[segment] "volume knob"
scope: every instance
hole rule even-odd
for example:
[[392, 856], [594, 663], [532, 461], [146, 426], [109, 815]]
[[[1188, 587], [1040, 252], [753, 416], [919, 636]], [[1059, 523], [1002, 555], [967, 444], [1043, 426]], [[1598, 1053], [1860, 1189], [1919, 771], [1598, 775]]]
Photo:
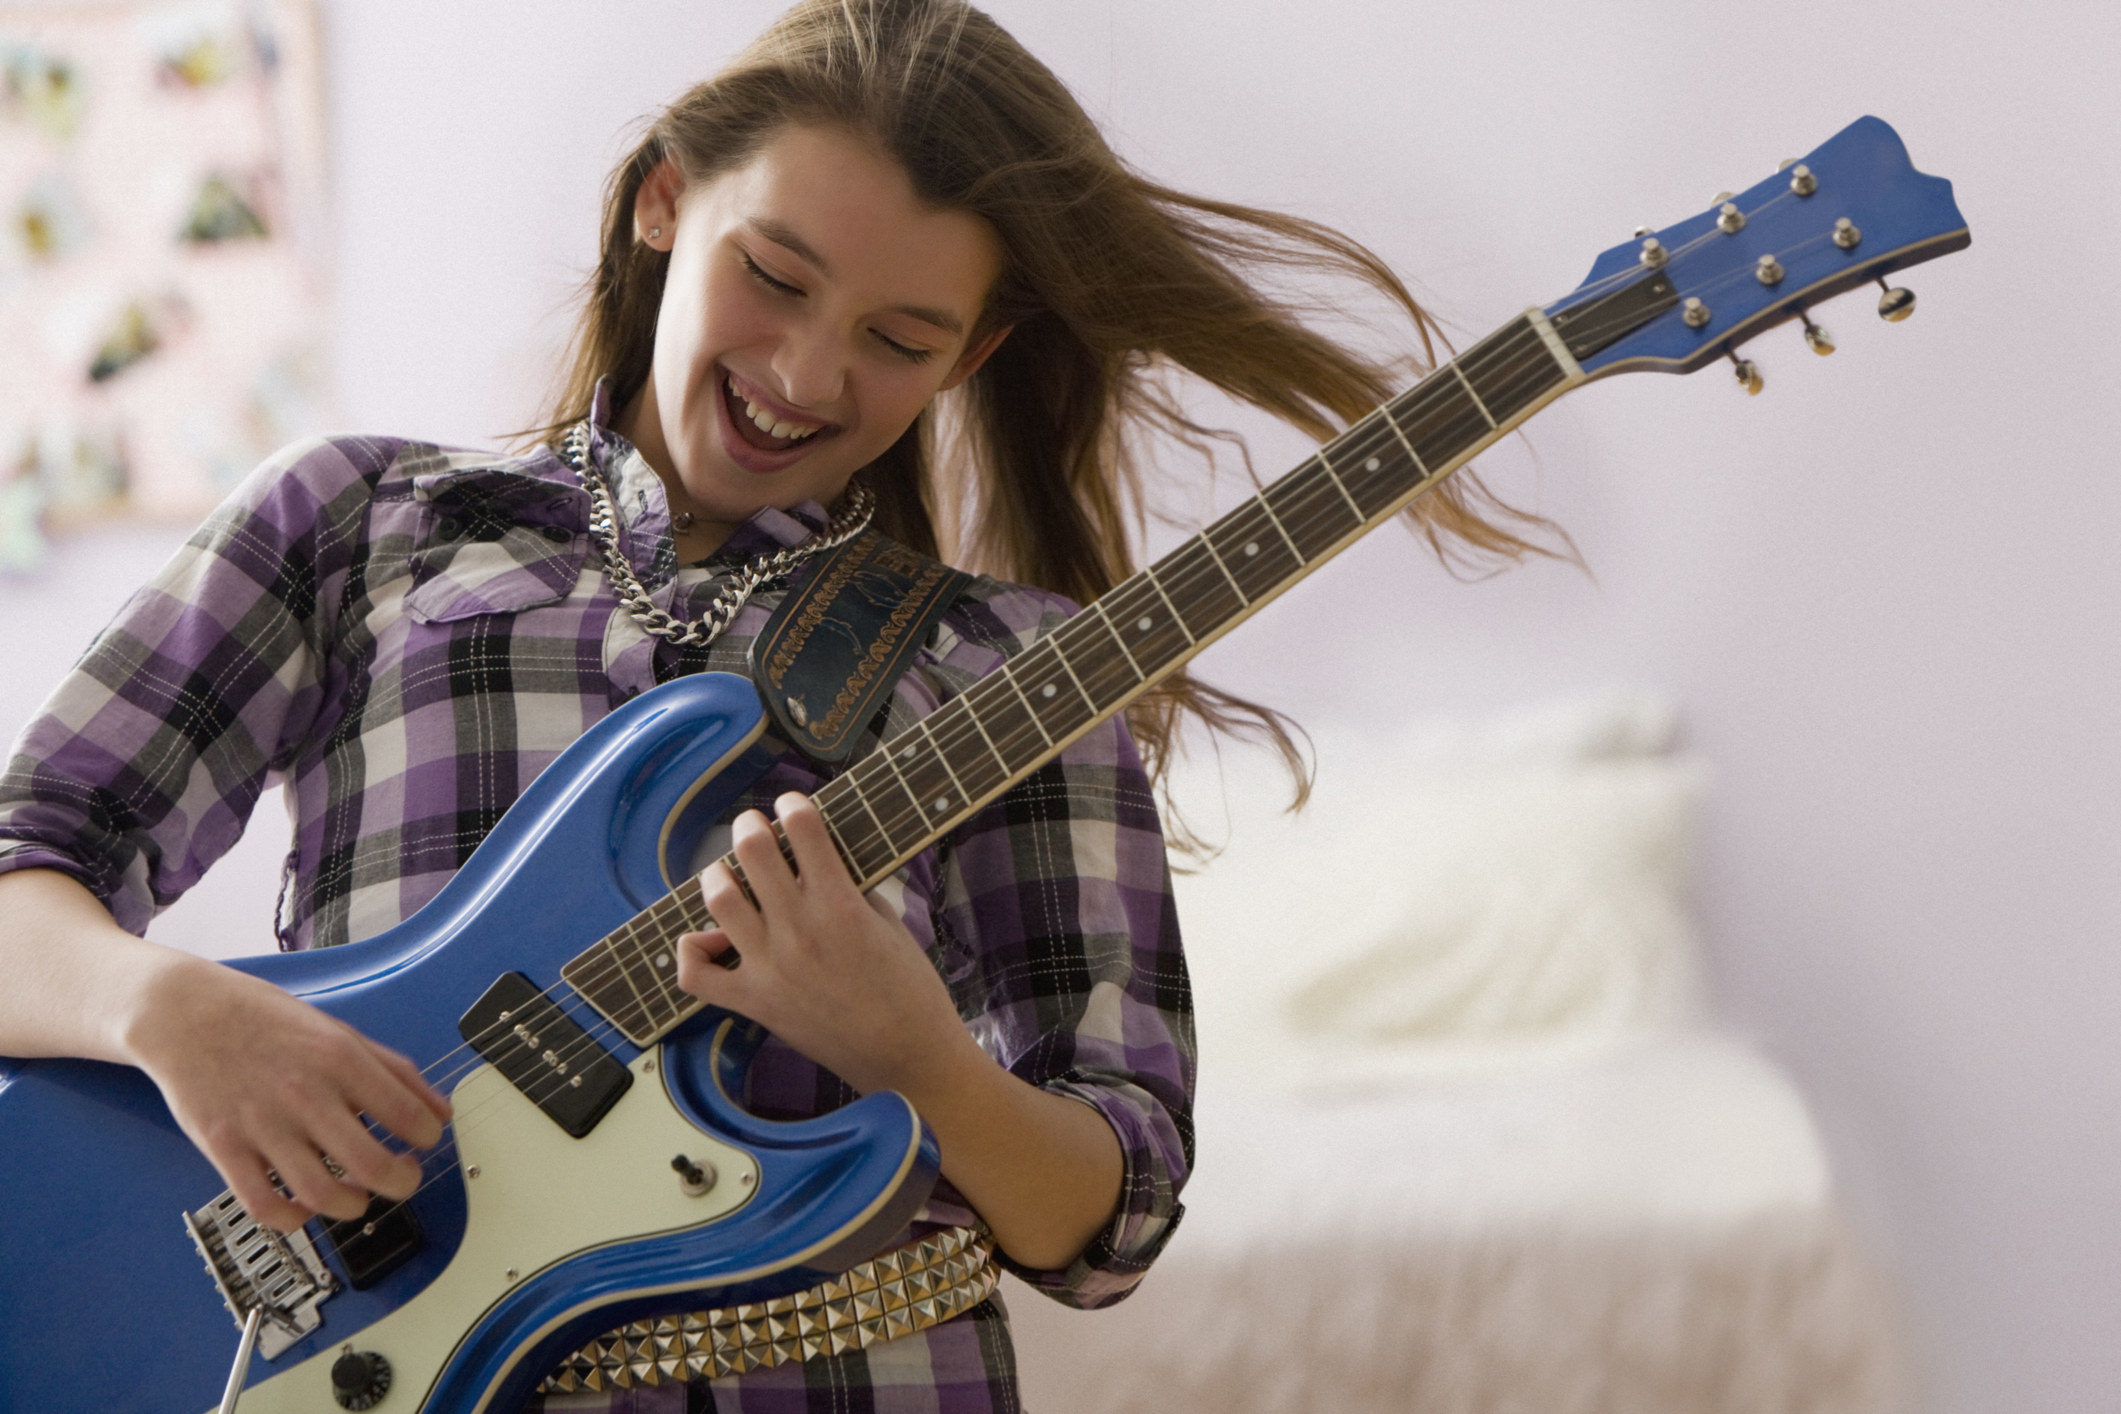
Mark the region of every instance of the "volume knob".
[[357, 1411], [370, 1409], [382, 1399], [391, 1386], [392, 1370], [389, 1361], [380, 1353], [365, 1351], [344, 1353], [332, 1366], [331, 1375], [334, 1399], [342, 1409]]

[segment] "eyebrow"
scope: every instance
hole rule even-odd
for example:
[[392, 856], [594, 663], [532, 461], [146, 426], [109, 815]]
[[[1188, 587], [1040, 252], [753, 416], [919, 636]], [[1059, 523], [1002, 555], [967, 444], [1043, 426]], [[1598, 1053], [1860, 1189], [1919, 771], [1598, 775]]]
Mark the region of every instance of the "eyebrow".
[[[745, 223], [758, 235], [788, 250], [828, 276], [832, 273], [828, 262], [792, 228], [784, 223], [768, 218], [754, 218]], [[965, 332], [961, 318], [946, 310], [930, 306], [893, 306], [893, 311], [927, 323], [953, 336], [960, 336]]]

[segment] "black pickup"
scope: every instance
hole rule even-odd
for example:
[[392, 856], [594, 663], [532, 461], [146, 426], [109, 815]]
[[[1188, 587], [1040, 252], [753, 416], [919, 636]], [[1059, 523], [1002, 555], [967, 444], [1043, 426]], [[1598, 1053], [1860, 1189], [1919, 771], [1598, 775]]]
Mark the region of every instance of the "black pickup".
[[580, 1139], [590, 1132], [632, 1083], [633, 1074], [522, 974], [513, 972], [502, 975], [458, 1022], [461, 1035], [570, 1136]]
[[424, 1236], [408, 1204], [380, 1196], [373, 1199], [362, 1217], [345, 1221], [326, 1221], [322, 1231], [346, 1272], [350, 1285], [357, 1290], [367, 1290], [419, 1252], [424, 1244]]

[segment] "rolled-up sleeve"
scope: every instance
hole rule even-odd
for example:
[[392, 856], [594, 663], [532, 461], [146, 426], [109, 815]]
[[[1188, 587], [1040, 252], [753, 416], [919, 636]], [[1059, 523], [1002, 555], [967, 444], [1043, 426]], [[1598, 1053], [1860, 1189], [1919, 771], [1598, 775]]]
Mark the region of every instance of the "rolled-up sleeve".
[[1050, 1297], [1085, 1309], [1108, 1305], [1127, 1296], [1162, 1249], [1182, 1216], [1179, 1195], [1193, 1162], [1192, 1101], [1195, 1067], [1192, 1006], [1155, 796], [1131, 736], [1117, 719], [1095, 729], [951, 833], [941, 851], [935, 915], [940, 962], [973, 1036], [1002, 1064], [1030, 1084], [1091, 1106], [1112, 1126], [1124, 1157], [1121, 1193], [1115, 1218], [1068, 1267], [1055, 1270], [1010, 1269]]
[[102, 631], [17, 740], [0, 783], [0, 873], [39, 866], [68, 872], [101, 898], [121, 926], [138, 933], [236, 842], [270, 772], [299, 738], [318, 705], [324, 601], [335, 565], [343, 575], [344, 549], [335, 544], [334, 513], [365, 500], [363, 469], [347, 444], [317, 442], [290, 449], [249, 479]]

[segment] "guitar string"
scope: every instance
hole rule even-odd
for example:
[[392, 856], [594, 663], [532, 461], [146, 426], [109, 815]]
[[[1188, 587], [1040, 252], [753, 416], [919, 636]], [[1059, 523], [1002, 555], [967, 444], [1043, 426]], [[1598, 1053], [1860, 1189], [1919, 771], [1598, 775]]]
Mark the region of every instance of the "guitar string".
[[[991, 746], [1001, 765], [1008, 766], [1007, 755], [1000, 750], [1002, 743], [994, 740], [991, 733], [983, 731], [984, 724], [967, 709], [950, 710], [958, 705], [954, 702], [922, 721], [918, 728], [928, 735], [932, 746], [946, 759], [957, 753], [962, 760], [962, 750], [971, 749], [975, 755]], [[885, 787], [885, 797], [890, 802], [885, 808], [888, 813], [877, 820], [884, 845], [895, 854], [902, 852], [894, 841], [910, 833], [917, 839], [933, 828], [926, 811], [920, 808], [912, 788], [894, 768], [893, 776], [897, 779], [883, 779], [883, 773], [872, 769], [865, 774], [874, 774]], [[1167, 563], [1165, 573], [1147, 583], [1132, 577], [1114, 590], [1130, 590], [1137, 596], [1158, 582], [1166, 583], [1174, 592], [1185, 595], [1188, 589], [1183, 580], [1172, 576]], [[1538, 345], [1537, 353], [1549, 367], [1553, 367], [1551, 355], [1545, 351], [1543, 342], [1528, 328], [1503, 331], [1505, 342], [1530, 342]], [[1021, 740], [1028, 741], [1036, 721], [1026, 721], [1017, 725], [1005, 739], [1012, 748]], [[1311, 530], [1315, 528], [1308, 520], [1298, 519], [1285, 512], [1282, 519], [1292, 524], [1298, 534], [1309, 540]], [[1358, 444], [1354, 451], [1359, 455], [1366, 451], [1383, 449], [1388, 434], [1381, 430], [1373, 429], [1378, 440], [1374, 447]], [[875, 813], [878, 802], [870, 793], [856, 789], [867, 809]], [[1334, 528], [1337, 533], [1353, 532], [1368, 521], [1364, 520], [1340, 525], [1337, 521]], [[825, 792], [849, 777], [842, 776], [819, 791], [820, 804], [825, 805]], [[1514, 371], [1529, 365], [1533, 360], [1517, 357], [1509, 367]], [[1099, 706], [1094, 700], [1085, 700], [1094, 717]], [[1028, 742], [1034, 747], [1045, 744], [1046, 735], [1040, 731], [1038, 742]], [[1086, 613], [1070, 624], [1089, 622], [1092, 616]], [[1346, 503], [1332, 499], [1329, 503], [1337, 512]], [[1118, 637], [1119, 629], [1106, 623], [1106, 631]], [[1206, 575], [1210, 573], [1204, 566], [1191, 572], [1196, 575]], [[1284, 477], [1276, 485], [1286, 488], [1292, 478]], [[967, 795], [960, 783], [953, 781], [961, 797]], [[604, 968], [604, 976], [608, 979], [616, 965]], [[1335, 444], [1345, 448], [1348, 440], [1344, 437]], [[1324, 468], [1329, 465], [1324, 457], [1316, 458]], [[909, 821], [918, 820], [918, 826], [908, 829]], [[1004, 671], [1018, 671], [1021, 662]], [[947, 741], [940, 738], [946, 730], [951, 734]], [[1426, 429], [1416, 426], [1416, 434], [1421, 435]], [[862, 783], [857, 779], [850, 784], [858, 788]], [[900, 752], [896, 741], [891, 751]], [[1413, 409], [1418, 416], [1421, 409]], [[1056, 639], [1064, 635], [1056, 633]]]
[[[870, 785], [882, 785], [885, 815], [878, 819], [879, 831], [887, 848], [899, 853], [894, 841], [911, 832], [917, 839], [931, 828], [927, 813], [913, 800], [911, 789], [904, 781], [883, 778], [882, 772], [874, 772], [880, 779]], [[1507, 327], [1500, 333], [1503, 347], [1513, 343], [1524, 346], [1525, 353], [1512, 355], [1496, 369], [1483, 370], [1485, 379], [1507, 378], [1539, 364], [1554, 367], [1552, 355], [1542, 340], [1528, 327], [1513, 329]], [[1381, 408], [1361, 421], [1330, 445], [1350, 454], [1352, 459], [1388, 449], [1399, 437], [1385, 426], [1384, 419], [1387, 409]], [[950, 746], [983, 747], [989, 743], [980, 737], [981, 723], [968, 716], [961, 722], [939, 710], [921, 724], [931, 736], [947, 727], [956, 733]], [[1418, 439], [1425, 438], [1428, 430], [1418, 422], [1428, 410], [1414, 405], [1414, 400], [1436, 380], [1433, 375], [1395, 401], [1406, 404], [1401, 412], [1412, 414], [1412, 435]], [[1188, 587], [1183, 579], [1175, 579], [1167, 572], [1178, 552], [1166, 562], [1166, 573], [1159, 574], [1152, 583], [1161, 583], [1169, 592], [1185, 595]], [[865, 808], [874, 816], [878, 808], [878, 793], [857, 789], [862, 783], [857, 779], [853, 784]], [[622, 963], [604, 963], [594, 979], [586, 977], [582, 981], [608, 981], [624, 968]], [[1132, 589], [1136, 594], [1151, 586], [1132, 578], [1114, 589]], [[1451, 379], [1442, 379], [1440, 385], [1454, 401], [1450, 410], [1456, 412], [1456, 392]], [[1192, 576], [1214, 579], [1221, 573], [1201, 566], [1191, 571]], [[1304, 521], [1296, 521], [1294, 529], [1308, 539], [1308, 532], [1315, 527]], [[1232, 514], [1239, 515], [1257, 508], [1257, 503], [1264, 497], [1264, 493]], [[1286, 489], [1293, 478], [1284, 476], [1275, 483], [1275, 487]], [[1351, 532], [1368, 521], [1349, 523], [1342, 529]], [[1330, 469], [1330, 460], [1323, 455], [1312, 458]], [[1027, 725], [1017, 729], [1017, 736], [1028, 736]], [[635, 1008], [641, 1019], [649, 1019], [644, 1008]], [[1346, 504], [1336, 500], [1330, 503], [1336, 511]], [[1375, 440], [1367, 443], [1360, 440], [1365, 432]], [[1013, 663], [1006, 671], [1016, 671], [1020, 665]], [[1085, 703], [1095, 711], [1097, 704], [1093, 701]], [[847, 777], [841, 777], [828, 784], [828, 788]], [[1467, 356], [1483, 351], [1476, 346]], [[820, 803], [824, 803], [824, 789], [820, 789]], [[909, 830], [909, 821], [920, 822]], [[1213, 527], [1201, 537], [1213, 533]], [[1285, 511], [1284, 520], [1290, 519]]]
[[[1230, 576], [1226, 566], [1209, 567], [1200, 554], [1193, 554], [1189, 565], [1180, 558], [1207, 545], [1216, 529], [1234, 529], [1237, 518], [1253, 512], [1264, 511], [1266, 518], [1276, 520], [1292, 542], [1288, 548], [1301, 566], [1307, 567], [1317, 559], [1319, 551], [1306, 558], [1294, 544], [1298, 532], [1308, 544], [1312, 533], [1319, 529], [1323, 513], [1314, 508], [1297, 505], [1304, 518], [1295, 518], [1286, 505], [1277, 513], [1270, 496], [1277, 489], [1288, 493], [1298, 478], [1314, 471], [1311, 462], [1319, 463], [1316, 469], [1338, 484], [1337, 489], [1343, 497], [1351, 494], [1327, 453], [1338, 449], [1355, 460], [1395, 451], [1392, 444], [1404, 434], [1409, 441], [1423, 440], [1427, 430], [1417, 425], [1411, 433], [1405, 428], [1390, 428], [1385, 424], [1399, 421], [1390, 414], [1396, 404], [1402, 414], [1419, 418], [1433, 412], [1415, 405], [1431, 384], [1450, 390], [1454, 381], [1436, 376], [1452, 368], [1462, 376], [1467, 358], [1485, 352], [1492, 357], [1514, 343], [1525, 347], [1525, 353], [1506, 355], [1501, 363], [1483, 370], [1482, 378], [1490, 383], [1491, 393], [1495, 384], [1543, 361], [1552, 362], [1552, 353], [1528, 327], [1515, 329], [1508, 325], [1481, 343], [1495, 343], [1497, 348], [1485, 351], [1480, 343], [1423, 379], [1421, 383], [1365, 416], [1292, 472], [1276, 480], [1243, 505], [1171, 553], [1146, 572], [1131, 577], [1113, 588], [1141, 597], [1144, 589], [1183, 596], [1198, 588], [1198, 580], [1213, 584]], [[916, 725], [928, 736], [932, 752], [939, 753], [946, 766], [949, 754], [976, 743], [993, 754], [1004, 769], [1003, 779], [1017, 772], [1009, 767], [1013, 750], [1020, 741], [1032, 747], [1033, 756], [1052, 739], [1026, 694], [1023, 701], [1025, 719], [996, 738], [967, 701], [968, 695], [955, 700]], [[561, 1015], [569, 1017], [584, 1033], [567, 1057], [555, 1057], [568, 1060], [599, 1043], [598, 1034], [616, 1032], [631, 1042], [623, 1023], [613, 1024], [583, 994], [582, 985], [569, 983], [564, 978], [537, 995], [555, 1004]], [[908, 830], [916, 839], [926, 836], [933, 827], [915, 799], [912, 787], [901, 777], [896, 781], [906, 805], [891, 805], [888, 819], [877, 814], [875, 801], [859, 790], [860, 781], [851, 782], [849, 787], [861, 798], [861, 804], [875, 819], [882, 842], [894, 856], [902, 852], [894, 842], [900, 828], [907, 828], [908, 819], [918, 822]], [[615, 950], [614, 938], [637, 932], [643, 920], [667, 926], [666, 921], [656, 916], [669, 905], [679, 914], [680, 921], [689, 925], [692, 921], [675, 889], [602, 940], [609, 950]], [[1555, 308], [1557, 312], [1579, 305], [1591, 297], [1584, 292], [1639, 276], [1639, 270], [1621, 270], [1585, 286]], [[626, 972], [624, 961], [615, 959], [607, 964], [586, 968], [583, 983], [607, 983]], [[1713, 229], [1671, 252], [1670, 259], [1681, 259], [1687, 252], [1709, 243], [1724, 233]], [[1118, 626], [1111, 622], [1109, 614], [1100, 612], [1097, 618], [1123, 655], [1131, 657]], [[1328, 544], [1346, 534], [1371, 528], [1367, 515], [1329, 537]], [[466, 1050], [477, 1048], [469, 1041], [428, 1066], [422, 1075], [439, 1067]], [[697, 1008], [693, 998], [673, 1004], [666, 996], [665, 1005], [674, 1008], [674, 1020]], [[1705, 288], [1714, 288], [1751, 272], [1741, 268], [1714, 278]], [[1101, 715], [1100, 705], [1085, 692], [1080, 693], [1091, 721]], [[1337, 511], [1343, 508], [1354, 514], [1356, 507], [1315, 495], [1315, 487], [1302, 488]], [[656, 1021], [644, 999], [633, 1008], [637, 1020]], [[483, 1034], [486, 1041], [505, 1034], [510, 1022], [502, 1021]], [[984, 791], [965, 792], [962, 787], [958, 788], [967, 812], [981, 807], [971, 804], [971, 799]], [[1190, 628], [1174, 603], [1169, 606], [1176, 624], [1190, 636]], [[1088, 609], [1055, 632], [1054, 638], [1090, 617]], [[818, 793], [822, 805], [827, 792], [849, 777], [842, 776], [826, 783]], [[1146, 673], [1136, 667], [1137, 683], [1161, 676], [1163, 672]], [[453, 1123], [461, 1126], [476, 1116], [476, 1110], [455, 1118]], [[483, 1062], [483, 1055], [468, 1059], [463, 1074]], [[1756, 215], [1786, 198], [1779, 195], [1755, 210]], [[1794, 251], [1830, 238], [1822, 236], [1787, 249]], [[1024, 664], [1030, 654], [1002, 670], [1005, 674]], [[845, 858], [849, 852], [835, 836], [834, 846]], [[435, 1155], [454, 1144], [447, 1141], [428, 1152]], [[569, 1006], [568, 999], [557, 995], [564, 989], [573, 995], [574, 1005]], [[1417, 485], [1441, 480], [1432, 473]], [[939, 730], [951, 733], [947, 742], [938, 737]], [[555, 1075], [555, 1086], [564, 1086], [568, 1081]], [[657, 987], [668, 991], [661, 977], [655, 977]], [[861, 868], [858, 859], [847, 859], [850, 867]], [[667, 938], [658, 938], [657, 946], [671, 946]], [[1449, 399], [1454, 405], [1459, 394], [1453, 388]], [[1081, 721], [1063, 730], [1063, 734], [1083, 725]], [[587, 1012], [589, 1025], [583, 1026], [581, 1012]], [[1065, 659], [1056, 642], [1054, 656]], [[724, 860], [734, 866], [733, 854]], [[776, 834], [786, 843], [776, 823]], [[1119, 596], [1106, 596], [1106, 603]], [[1224, 587], [1236, 590], [1234, 582]], [[1270, 592], [1279, 585], [1269, 584]]]
[[[886, 779], [881, 772], [872, 772], [879, 779], [865, 784], [884, 787], [881, 792], [859, 789], [864, 783], [858, 777], [850, 783], [865, 809], [875, 817], [884, 846], [895, 854], [900, 852], [895, 842], [909, 834], [918, 839], [932, 828], [927, 812], [918, 806], [911, 786], [902, 779]], [[960, 721], [957, 714], [940, 710], [919, 724], [947, 760], [956, 748], [971, 748], [976, 756], [991, 743], [1000, 756], [999, 745], [982, 733], [983, 722], [968, 714]], [[1535, 332], [1525, 326], [1512, 330], [1506, 327], [1499, 347], [1506, 348], [1513, 343], [1524, 347], [1525, 353], [1507, 355], [1499, 368], [1484, 370], [1483, 379], [1508, 378], [1538, 364], [1554, 367], [1552, 354]], [[1380, 409], [1362, 421], [1372, 424], [1365, 428], [1361, 422], [1330, 445], [1348, 454], [1351, 461], [1387, 449], [1399, 436], [1385, 427], [1386, 409]], [[1166, 591], [1186, 597], [1189, 587], [1187, 579], [1218, 578], [1221, 571], [1212, 571], [1205, 565], [1186, 565], [1177, 557], [1190, 543], [1163, 563], [1163, 571], [1144, 584], [1141, 578], [1132, 577], [1114, 590], [1130, 590], [1138, 597], [1143, 589], [1161, 585]], [[1429, 411], [1415, 404], [1416, 396], [1434, 381], [1433, 376], [1395, 401], [1405, 403], [1402, 412], [1411, 414], [1412, 436], [1418, 440], [1424, 440], [1429, 430], [1419, 420]], [[625, 967], [621, 962], [611, 962], [601, 967], [593, 978], [585, 977], [583, 981], [608, 981]], [[1260, 501], [1266, 500], [1268, 513], [1272, 514], [1272, 504], [1265, 491], [1232, 514], [1240, 516], [1258, 507]], [[1297, 520], [1293, 529], [1308, 541], [1315, 526], [1305, 520]], [[1009, 743], [1013, 747], [1019, 738], [1028, 737], [1030, 723], [1018, 725]], [[1350, 534], [1368, 523], [1368, 517], [1336, 528]], [[1451, 393], [1451, 412], [1457, 412], [1452, 380], [1444, 379], [1440, 385]], [[1312, 458], [1330, 474], [1332, 459], [1322, 454]], [[954, 734], [947, 745], [937, 740], [937, 733], [950, 730]], [[848, 778], [843, 776], [819, 791], [821, 805], [825, 804], [825, 790]], [[634, 1008], [637, 1019], [650, 1020], [647, 1007]], [[1274, 486], [1286, 490], [1294, 477], [1282, 477]], [[1229, 528], [1219, 521], [1217, 526], [1196, 539], [1206, 539], [1217, 528]], [[1340, 511], [1345, 502], [1329, 501], [1334, 511]], [[1107, 631], [1119, 637], [1119, 629], [1107, 624]], [[1098, 704], [1089, 700], [1086, 704], [1095, 715]], [[878, 815], [879, 793], [884, 802], [882, 815]], [[1016, 672], [1021, 664], [1011, 664], [1005, 671]], [[1182, 571], [1177, 577], [1170, 572], [1175, 565]], [[1467, 355], [1485, 352], [1477, 347]], [[1362, 440], [1365, 433], [1374, 440], [1366, 442]], [[1283, 520], [1291, 519], [1285, 510]], [[1485, 350], [1491, 355], [1498, 350]], [[1354, 514], [1350, 506], [1346, 513]], [[917, 827], [909, 824], [917, 820]]]
[[[1514, 357], [1497, 368], [1486, 369], [1485, 376], [1492, 378], [1507, 378], [1520, 371], [1528, 365], [1550, 359], [1552, 353], [1539, 346], [1534, 346], [1534, 341], [1527, 341], [1522, 338], [1523, 331], [1517, 331], [1518, 342], [1528, 344], [1525, 353]], [[1592, 282], [1555, 307], [1557, 312], [1580, 305], [1593, 295], [1585, 292], [1594, 292], [1603, 286], [1638, 277], [1641, 272], [1637, 269], [1631, 268], [1614, 272], [1598, 281]], [[878, 823], [887, 848], [893, 848], [891, 841], [893, 824], [903, 826], [909, 817], [918, 818], [921, 822], [918, 833], [924, 834], [929, 827], [925, 812], [908, 811], [904, 806], [894, 804], [890, 807], [893, 813], [888, 823], [880, 819]], [[1674, 260], [1683, 261], [1689, 253], [1713, 242], [1725, 234], [1713, 226], [1694, 239], [1668, 252], [1668, 263]], [[1331, 445], [1346, 450], [1353, 435], [1361, 432], [1363, 424], [1386, 413], [1389, 408], [1389, 404], [1359, 421]], [[1792, 194], [1785, 191], [1763, 203], [1747, 216], [1750, 220], [1785, 200], [1791, 199]], [[1711, 283], [1711, 287], [1717, 287], [1734, 279], [1742, 279], [1749, 271], [1742, 267], [1718, 277]], [[1408, 402], [1434, 379], [1433, 375], [1394, 402]], [[614, 971], [623, 971], [623, 961], [605, 965], [600, 981], [609, 981]], [[858, 792], [862, 797], [861, 802], [866, 810], [873, 815], [875, 811], [875, 801], [865, 793]], [[1607, 322], [1606, 327], [1616, 327], [1628, 321], [1633, 316], [1617, 316]], [[1802, 242], [1798, 247], [1785, 247], [1785, 252], [1793, 252], [1827, 238], [1816, 237], [1810, 241]], [[1376, 452], [1378, 447], [1357, 446], [1353, 449], [1354, 455], [1360, 457], [1366, 452]], [[1331, 474], [1331, 462], [1322, 452], [1317, 458]], [[904, 790], [895, 792], [886, 790], [886, 799], [895, 799], [896, 795], [908, 793]], [[651, 1020], [647, 1007], [638, 1008], [641, 1014], [640, 1019]], [[1151, 582], [1169, 589], [1174, 586], [1167, 585], [1161, 577]], [[1286, 485], [1291, 478], [1285, 476], [1274, 484], [1278, 486]], [[1132, 583], [1131, 579], [1114, 588], [1123, 588]], [[904, 782], [885, 783], [880, 781], [876, 784], [896, 784], [904, 788]], [[1465, 356], [1455, 361], [1462, 369]], [[969, 738], [971, 733], [960, 730], [960, 736]], [[1265, 499], [1264, 490], [1255, 500]], [[1480, 352], [1479, 345], [1468, 354]], [[1378, 431], [1380, 441], [1384, 440], [1384, 434]], [[1503, 332], [1507, 336], [1510, 332], [1506, 326]], [[1594, 324], [1593, 329], [1604, 332]], [[1418, 414], [1419, 409], [1408, 408]], [[928, 730], [935, 730], [932, 723]], [[974, 731], [979, 727], [975, 721]], [[1544, 341], [1536, 341], [1540, 346]]]

